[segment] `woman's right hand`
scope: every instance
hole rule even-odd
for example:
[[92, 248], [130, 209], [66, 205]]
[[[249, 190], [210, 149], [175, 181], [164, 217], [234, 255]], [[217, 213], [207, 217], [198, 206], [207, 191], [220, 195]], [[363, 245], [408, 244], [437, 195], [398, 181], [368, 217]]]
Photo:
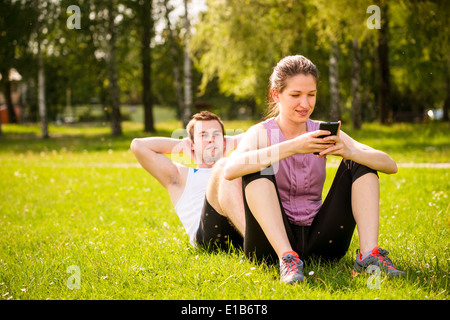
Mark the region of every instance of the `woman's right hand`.
[[[325, 136], [330, 134], [330, 131], [326, 130], [318, 130], [314, 131], [305, 133], [291, 140], [294, 145], [295, 153], [299, 154], [318, 153], [330, 147], [330, 143], [328, 143], [322, 138], [318, 138], [321, 136]], [[323, 157], [322, 155], [318, 157]]]

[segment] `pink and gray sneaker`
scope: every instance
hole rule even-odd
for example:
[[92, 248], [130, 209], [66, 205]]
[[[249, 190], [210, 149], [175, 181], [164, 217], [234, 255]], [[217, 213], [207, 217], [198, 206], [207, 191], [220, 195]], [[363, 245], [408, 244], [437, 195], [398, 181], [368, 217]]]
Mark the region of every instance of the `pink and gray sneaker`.
[[303, 282], [304, 276], [302, 272], [303, 270], [303, 262], [299, 258], [298, 254], [293, 251], [289, 251], [284, 254], [280, 260], [280, 277], [282, 281], [288, 284], [293, 284], [296, 282]]
[[369, 255], [363, 259], [359, 250], [359, 249], [355, 251], [357, 256], [354, 265], [354, 270], [359, 272], [367, 270], [368, 267], [372, 265], [377, 266], [382, 270], [386, 272], [389, 277], [404, 276], [405, 272], [398, 270], [394, 267], [392, 261], [386, 256], [389, 254], [388, 251], [379, 247], [375, 247]]

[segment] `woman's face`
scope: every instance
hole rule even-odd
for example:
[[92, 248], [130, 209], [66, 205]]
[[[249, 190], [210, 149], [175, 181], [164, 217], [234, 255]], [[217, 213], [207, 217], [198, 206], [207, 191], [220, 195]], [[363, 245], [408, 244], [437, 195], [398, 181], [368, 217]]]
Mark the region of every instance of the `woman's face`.
[[316, 94], [317, 90], [316, 79], [311, 75], [298, 74], [286, 80], [286, 86], [282, 92], [280, 93], [273, 89], [273, 97], [275, 101], [279, 103], [280, 116], [284, 118], [288, 119], [297, 123], [303, 123], [307, 121], [314, 109], [316, 101]]

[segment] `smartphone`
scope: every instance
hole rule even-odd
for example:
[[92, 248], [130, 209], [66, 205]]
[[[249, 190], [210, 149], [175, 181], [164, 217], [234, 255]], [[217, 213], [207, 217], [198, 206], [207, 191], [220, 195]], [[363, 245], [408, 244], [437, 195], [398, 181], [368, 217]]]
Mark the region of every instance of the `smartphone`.
[[[320, 122], [319, 127], [320, 130], [326, 130], [331, 132], [331, 134], [329, 135], [324, 135], [317, 137], [319, 138], [323, 138], [327, 136], [337, 135], [339, 128], [339, 122]], [[313, 154], [317, 155], [320, 153], [316, 152]]]

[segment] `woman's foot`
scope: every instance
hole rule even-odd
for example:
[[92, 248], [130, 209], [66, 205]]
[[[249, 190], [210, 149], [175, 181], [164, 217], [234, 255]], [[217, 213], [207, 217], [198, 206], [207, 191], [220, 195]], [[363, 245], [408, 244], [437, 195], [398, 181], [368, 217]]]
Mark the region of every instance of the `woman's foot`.
[[282, 282], [289, 284], [293, 284], [296, 282], [302, 282], [304, 278], [303, 272], [303, 262], [299, 258], [298, 254], [293, 251], [285, 252], [280, 260], [280, 277]]
[[366, 257], [362, 257], [359, 249], [356, 251], [357, 255], [354, 265], [354, 271], [360, 271], [367, 270], [368, 267], [372, 265], [377, 266], [382, 270], [386, 272], [388, 276], [393, 277], [400, 276], [404, 276], [405, 272], [398, 270], [394, 267], [392, 262], [387, 256], [389, 252], [379, 247], [375, 247], [370, 254], [369, 253]]

